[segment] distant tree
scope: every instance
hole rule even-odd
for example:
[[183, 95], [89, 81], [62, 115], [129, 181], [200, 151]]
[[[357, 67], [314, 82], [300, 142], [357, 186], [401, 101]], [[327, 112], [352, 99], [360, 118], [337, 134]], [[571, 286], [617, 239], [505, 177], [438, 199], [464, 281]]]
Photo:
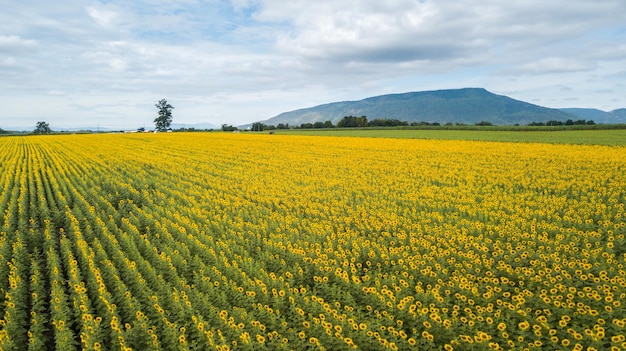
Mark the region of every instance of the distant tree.
[[595, 125], [595, 122], [592, 120], [590, 120], [585, 123], [588, 125]]
[[395, 126], [407, 126], [410, 124], [406, 121], [401, 121], [397, 119], [375, 119], [369, 122], [368, 121], [368, 126], [373, 126], [371, 127], [378, 126], [384, 126], [388, 127]]
[[328, 120], [324, 122], [324, 128], [334, 128], [334, 126], [332, 122], [333, 121]]
[[48, 123], [43, 121], [39, 121], [38, 123], [37, 121], [36, 127], [33, 132], [35, 134], [48, 134], [52, 131], [51, 130]]
[[223, 124], [222, 125], [222, 131], [236, 131], [237, 129], [237, 128], [231, 125]]
[[277, 129], [288, 129], [289, 127], [289, 125], [288, 124], [280, 123], [277, 125]]
[[300, 126], [300, 128], [305, 129], [311, 129], [313, 128], [313, 124], [311, 123], [302, 123]]
[[318, 128], [316, 129], [323, 128], [324, 128], [324, 122], [318, 121], [319, 122], [314, 122], [313, 124], [313, 128]]
[[546, 122], [546, 126], [559, 126], [563, 125], [563, 122], [561, 121], [555, 120], [551, 120]]
[[575, 124], [573, 120], [571, 119], [569, 119], [563, 124], [568, 125], [573, 125]]
[[356, 127], [356, 117], [350, 116], [345, 116], [337, 123], [337, 127], [341, 128], [352, 127]]
[[256, 131], [273, 130], [277, 129], [277, 127], [273, 125], [267, 125], [261, 122], [256, 122], [254, 123], [253, 123], [250, 129], [252, 131]]
[[486, 121], [482, 121], [477, 123], [474, 125], [481, 126], [490, 126], [494, 125], [490, 122]]
[[343, 128], [356, 127], [367, 127], [368, 125], [367, 117], [365, 116], [358, 117], [352, 116], [345, 116], [338, 122], [337, 127]]
[[161, 99], [155, 106], [157, 107], [158, 111], [158, 117], [154, 119], [155, 127], [157, 131], [165, 131], [169, 129], [172, 121], [172, 114], [171, 110], [175, 108], [169, 104], [165, 99]]
[[410, 126], [427, 126], [434, 125], [434, 123], [430, 124], [432, 123], [425, 121], [422, 121], [418, 122], [412, 122], [411, 121]]
[[256, 122], [252, 124], [251, 129], [253, 131], [263, 131], [265, 126], [264, 124], [259, 122]]

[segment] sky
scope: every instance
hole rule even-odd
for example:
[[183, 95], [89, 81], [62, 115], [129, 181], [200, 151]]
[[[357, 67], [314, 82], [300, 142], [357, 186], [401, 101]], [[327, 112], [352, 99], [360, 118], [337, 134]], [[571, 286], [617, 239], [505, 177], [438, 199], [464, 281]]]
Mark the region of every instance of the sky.
[[33, 129], [38, 121], [46, 121], [53, 130], [76, 127], [96, 127], [116, 129], [152, 128], [158, 113], [155, 103], [164, 98], [173, 106], [173, 123], [188, 125], [202, 123], [239, 125], [269, 119], [283, 112], [339, 101], [356, 100], [383, 94], [480, 86], [494, 93], [552, 108], [573, 107], [597, 108], [607, 111], [626, 107], [626, 1], [622, 0], [287, 0], [69, 0], [51, 2], [40, 0], [0, 0], [0, 129]]

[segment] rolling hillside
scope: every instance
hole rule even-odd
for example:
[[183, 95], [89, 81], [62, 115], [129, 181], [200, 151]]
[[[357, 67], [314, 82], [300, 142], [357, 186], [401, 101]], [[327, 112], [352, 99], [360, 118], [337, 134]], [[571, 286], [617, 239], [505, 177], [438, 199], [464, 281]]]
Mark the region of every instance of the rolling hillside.
[[615, 124], [626, 123], [626, 108], [618, 109], [608, 112], [597, 109], [585, 108], [563, 108], [562, 111], [572, 114], [576, 116], [580, 119], [592, 120], [597, 123], [610, 124]]
[[592, 120], [598, 123], [626, 123], [626, 109], [620, 109], [609, 112], [596, 109], [585, 109], [579, 108], [557, 109], [547, 108], [501, 95], [494, 94], [482, 88], [465, 88], [459, 89], [414, 92], [376, 96], [357, 101], [346, 101], [332, 103], [286, 112], [262, 122], [269, 125], [288, 124], [293, 126], [305, 123], [323, 122], [329, 120], [335, 124], [345, 116], [367, 116], [368, 120], [379, 119], [396, 119], [410, 122], [453, 123], [473, 124], [484, 121], [499, 125], [525, 125], [531, 122], [545, 122], [551, 120], [565, 121], [569, 119], [576, 120]]
[[460, 89], [414, 92], [376, 96], [357, 101], [347, 101], [326, 104], [283, 113], [263, 122], [267, 124], [276, 125], [280, 123], [295, 125], [330, 120], [335, 124], [345, 116], [367, 116], [368, 120], [377, 119], [397, 119], [412, 122], [438, 122], [443, 124], [448, 122], [472, 124], [484, 121], [499, 125], [525, 124], [535, 121], [562, 120], [573, 119], [578, 116], [559, 110], [547, 108], [495, 94], [481, 88], [464, 88]]

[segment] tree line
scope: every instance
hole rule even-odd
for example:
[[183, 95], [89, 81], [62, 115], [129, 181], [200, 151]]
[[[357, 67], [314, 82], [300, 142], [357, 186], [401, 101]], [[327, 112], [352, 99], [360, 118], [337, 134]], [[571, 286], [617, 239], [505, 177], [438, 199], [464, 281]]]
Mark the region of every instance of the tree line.
[[[276, 125], [270, 125], [259, 122], [253, 123], [250, 128], [251, 131], [259, 131], [281, 129], [313, 129], [336, 128], [356, 128], [379, 127], [387, 127], [410, 126], [414, 127], [425, 126], [441, 126], [440, 122], [428, 122], [424, 121], [416, 122], [411, 122], [394, 119], [384, 119], [382, 118], [370, 120], [365, 116], [344, 116], [336, 125], [330, 120], [314, 122], [301, 123], [300, 125], [290, 125], [287, 123], [280, 123]], [[222, 126], [222, 131], [233, 131], [238, 128], [226, 124]], [[481, 126], [492, 125], [490, 122], [482, 121], [476, 124]], [[455, 125], [449, 122], [444, 125], [449, 126]], [[456, 123], [457, 126], [466, 125], [462, 123]]]
[[545, 122], [532, 122], [527, 125], [530, 126], [560, 126], [567, 125], [565, 126], [572, 125], [593, 125], [596, 123], [592, 120], [588, 120], [588, 121], [584, 119], [577, 120], [575, 121], [571, 119], [569, 119], [564, 122], [556, 120], [551, 120], [544, 123]]
[[[413, 127], [428, 126], [442, 126], [439, 122], [428, 122], [424, 121], [416, 122], [411, 122], [394, 119], [378, 119], [368, 120], [366, 116], [345, 116], [335, 125], [331, 120], [314, 122], [302, 123], [299, 125], [290, 125], [287, 123], [280, 123], [276, 125], [270, 125], [259, 122], [253, 123], [250, 129], [252, 131], [257, 131], [281, 129], [312, 129], [335, 128], [355, 128], [378, 127], [386, 127], [409, 126]], [[591, 125], [596, 123], [592, 120], [573, 120], [569, 119], [566, 121], [551, 120], [546, 122], [531, 122], [526, 126], [548, 126]], [[493, 126], [493, 123], [486, 121], [481, 121], [473, 124], [477, 126]], [[467, 126], [467, 124], [459, 122], [456, 123], [448, 122], [442, 125], [445, 126]], [[230, 131], [237, 129], [230, 125], [223, 125], [223, 131]]]
[[[395, 119], [376, 119], [369, 121], [366, 116], [362, 116], [358, 117], [354, 116], [345, 116], [335, 125], [331, 120], [302, 123], [299, 125], [290, 125], [287, 123], [280, 123], [276, 125], [268, 125], [261, 122], [252, 123], [250, 130], [254, 131], [258, 131], [280, 129], [313, 129], [336, 128], [367, 127], [380, 127], [384, 126], [388, 127], [395, 126], [404, 126], [415, 125], [406, 121], [402, 121]], [[222, 129], [229, 130], [231, 126], [224, 125]]]

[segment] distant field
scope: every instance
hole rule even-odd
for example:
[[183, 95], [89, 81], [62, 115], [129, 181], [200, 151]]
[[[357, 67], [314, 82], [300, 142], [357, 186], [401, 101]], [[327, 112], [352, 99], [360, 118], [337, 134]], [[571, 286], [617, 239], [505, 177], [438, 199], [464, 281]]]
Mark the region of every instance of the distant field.
[[274, 133], [282, 134], [329, 136], [373, 137], [394, 138], [436, 139], [445, 140], [469, 140], [515, 142], [551, 143], [568, 144], [613, 145], [626, 145], [626, 129], [600, 130], [557, 130], [553, 131], [521, 130], [517, 131], [505, 130], [453, 130], [431, 129], [408, 130], [404, 129], [337, 129], [305, 130], [299, 129], [297, 130], [278, 130]]

